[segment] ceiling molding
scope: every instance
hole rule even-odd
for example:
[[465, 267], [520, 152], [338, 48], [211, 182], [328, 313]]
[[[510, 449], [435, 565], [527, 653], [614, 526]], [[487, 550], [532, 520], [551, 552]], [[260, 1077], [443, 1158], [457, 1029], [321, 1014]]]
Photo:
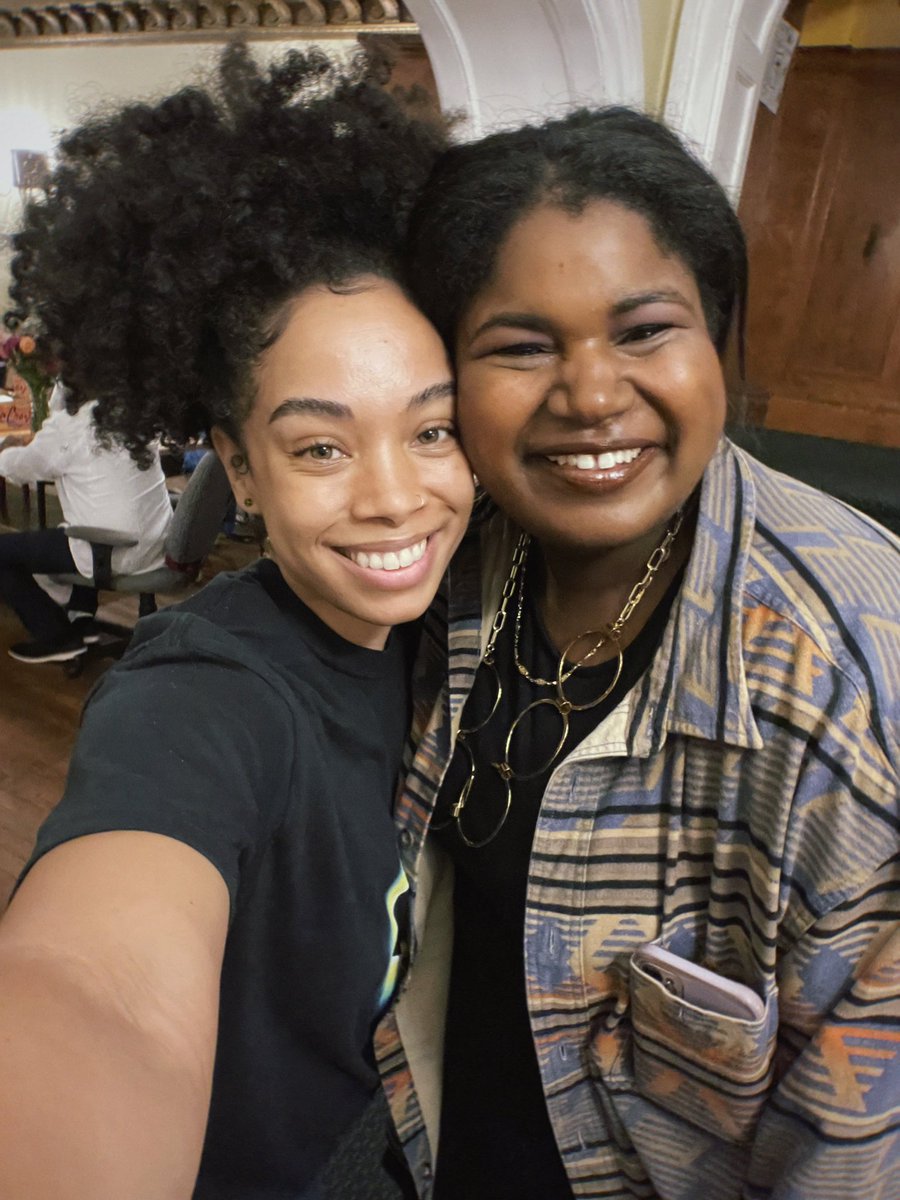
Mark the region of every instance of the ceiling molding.
[[85, 3], [18, 4], [0, 8], [0, 48], [121, 40], [206, 40], [218, 38], [231, 30], [251, 38], [282, 37], [315, 39], [380, 33], [415, 34], [419, 32], [403, 0], [101, 0]]

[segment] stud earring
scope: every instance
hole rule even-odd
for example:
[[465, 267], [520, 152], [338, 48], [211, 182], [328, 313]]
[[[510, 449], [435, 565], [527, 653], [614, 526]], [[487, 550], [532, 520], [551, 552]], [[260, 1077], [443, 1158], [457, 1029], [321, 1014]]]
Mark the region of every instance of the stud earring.
[[253, 507], [253, 499], [249, 497], [244, 497], [243, 503], [245, 507], [249, 508]]

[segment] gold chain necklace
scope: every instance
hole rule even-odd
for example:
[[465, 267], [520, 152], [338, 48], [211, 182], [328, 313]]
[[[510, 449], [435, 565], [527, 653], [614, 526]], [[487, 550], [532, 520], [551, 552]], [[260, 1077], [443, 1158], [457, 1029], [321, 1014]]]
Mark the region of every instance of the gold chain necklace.
[[[519, 645], [525, 590], [525, 575], [530, 536], [522, 533], [516, 545], [509, 574], [503, 588], [487, 644], [479, 668], [486, 668], [492, 675], [494, 696], [486, 716], [475, 725], [459, 727], [456, 747], [468, 757], [469, 773], [447, 820], [432, 826], [437, 831], [454, 822], [465, 845], [478, 849], [494, 840], [506, 822], [511, 806], [513, 781], [533, 779], [551, 768], [561, 753], [568, 735], [570, 714], [591, 709], [611, 695], [621, 676], [624, 658], [621, 642], [622, 631], [645, 595], [653, 579], [669, 556], [683, 520], [683, 510], [678, 510], [663, 539], [647, 559], [643, 576], [634, 586], [617, 618], [602, 630], [588, 629], [567, 643], [560, 656], [554, 680], [547, 680], [532, 675], [521, 660]], [[506, 623], [509, 605], [515, 593], [517, 599], [514, 632], [514, 661], [519, 673], [535, 685], [553, 687], [555, 694], [531, 702], [515, 717], [506, 735], [502, 761], [490, 763], [505, 787], [499, 822], [488, 836], [480, 839], [468, 836], [463, 825], [463, 816], [477, 775], [477, 764], [469, 739], [487, 726], [499, 707], [504, 691], [494, 657], [496, 643]], [[527, 714], [543, 706], [549, 706], [560, 717], [560, 732], [553, 752], [536, 768], [526, 771], [514, 768], [510, 762], [516, 732]], [[608, 642], [615, 643], [618, 657], [612, 680], [599, 695], [587, 703], [577, 704], [566, 696], [565, 683]], [[566, 669], [567, 653], [580, 641], [591, 636], [597, 636], [596, 642], [582, 658]]]

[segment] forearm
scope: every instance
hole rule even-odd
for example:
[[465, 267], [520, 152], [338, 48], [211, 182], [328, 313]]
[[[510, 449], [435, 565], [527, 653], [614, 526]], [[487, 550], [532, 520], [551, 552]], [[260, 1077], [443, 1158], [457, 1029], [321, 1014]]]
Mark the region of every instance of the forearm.
[[[69, 452], [66, 424], [60, 422], [60, 414], [53, 414], [37, 433], [24, 439], [16, 437], [15, 441], [5, 442], [0, 454], [0, 473], [15, 483], [25, 483], [35, 480], [56, 479], [65, 468]], [[66, 415], [62, 414], [63, 422], [69, 421]]]
[[155, 1026], [127, 1010], [96, 980], [83, 981], [70, 965], [17, 951], [0, 959], [0, 1196], [25, 1200], [189, 1200], [194, 1187], [208, 1110], [212, 1055], [176, 1031]]
[[0, 450], [0, 475], [17, 485], [27, 484], [40, 479], [56, 478], [56, 473], [53, 467], [40, 452], [35, 450], [34, 443], [27, 445], [19, 441], [8, 441]]

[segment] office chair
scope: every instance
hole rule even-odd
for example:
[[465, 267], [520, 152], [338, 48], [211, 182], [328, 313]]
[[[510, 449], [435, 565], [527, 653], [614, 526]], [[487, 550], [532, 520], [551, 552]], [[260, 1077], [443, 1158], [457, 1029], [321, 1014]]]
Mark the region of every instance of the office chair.
[[[89, 578], [79, 574], [53, 574], [53, 581], [139, 596], [139, 616], [143, 617], [157, 611], [156, 592], [172, 593], [184, 589], [196, 579], [203, 562], [211, 550], [223, 523], [231, 496], [231, 490], [226, 473], [217, 455], [209, 451], [198, 463], [177, 503], [164, 545], [165, 562], [162, 567], [135, 574], [117, 574], [112, 567], [112, 553], [116, 548], [136, 545], [137, 539], [119, 532], [79, 526], [67, 527], [67, 534], [90, 543], [93, 557], [93, 575]], [[102, 635], [96, 654], [122, 653], [131, 636], [131, 629], [99, 620], [98, 625]], [[87, 654], [64, 663], [65, 673], [71, 677], [80, 674]]]

